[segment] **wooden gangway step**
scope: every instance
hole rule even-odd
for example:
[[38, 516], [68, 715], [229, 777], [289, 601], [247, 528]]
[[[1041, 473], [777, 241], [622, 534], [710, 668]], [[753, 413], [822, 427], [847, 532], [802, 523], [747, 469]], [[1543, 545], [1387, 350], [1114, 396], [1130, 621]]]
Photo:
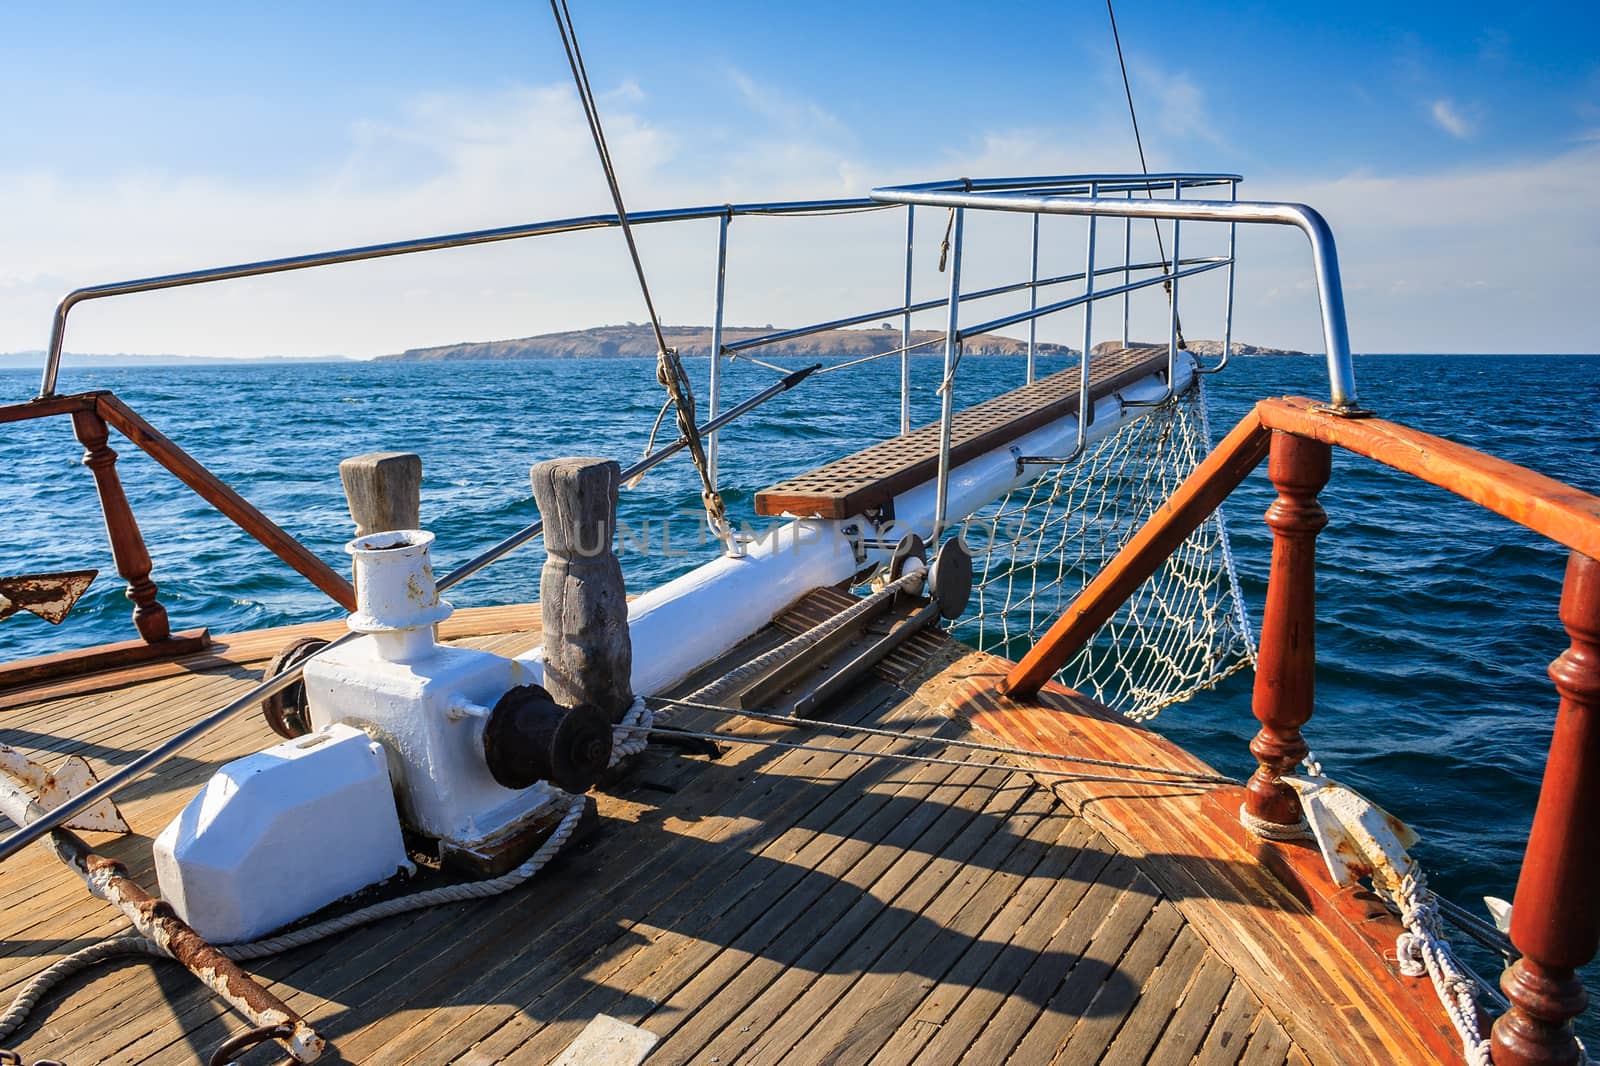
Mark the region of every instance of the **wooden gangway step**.
[[[865, 514], [890, 502], [894, 496], [936, 476], [939, 450], [939, 425], [937, 421], [757, 492], [754, 508], [758, 514], [842, 519]], [[1074, 366], [956, 413], [952, 427], [952, 468], [1077, 411], [1079, 400], [1079, 368]], [[1090, 362], [1090, 395], [1091, 403], [1166, 367], [1168, 348], [1138, 346], [1095, 355]]]

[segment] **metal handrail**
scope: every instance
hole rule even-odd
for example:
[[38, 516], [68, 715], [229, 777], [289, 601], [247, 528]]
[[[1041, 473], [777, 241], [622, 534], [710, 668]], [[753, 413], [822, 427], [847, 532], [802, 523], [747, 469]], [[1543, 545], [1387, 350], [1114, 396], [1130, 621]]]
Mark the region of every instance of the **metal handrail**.
[[[1293, 225], [1305, 233], [1311, 244], [1317, 281], [1329, 379], [1330, 407], [1346, 415], [1359, 411], [1335, 241], [1325, 218], [1308, 205], [1284, 202], [1175, 200], [1163, 199], [1142, 200], [1048, 195], [1024, 195], [1014, 192], [950, 192], [951, 182], [920, 186], [885, 187], [872, 190], [871, 197], [878, 202], [920, 206], [1076, 216]], [[1183, 178], [1171, 175], [1164, 183], [1169, 186]]]
[[[84, 287], [70, 291], [58, 303], [53, 314], [51, 334], [38, 399], [54, 396], [63, 349], [68, 316], [75, 306], [91, 300], [431, 251], [620, 226], [617, 214], [599, 214], [439, 235], [209, 268]], [[800, 215], [846, 211], [880, 210], [885, 206], [869, 198], [841, 199], [719, 205], [630, 213], [629, 222], [637, 225], [723, 217]]]
[[[725, 354], [735, 354], [759, 347], [887, 318], [946, 307], [948, 296], [913, 302], [846, 317], [779, 331], [722, 345], [720, 350]], [[996, 296], [1084, 281], [1086, 277], [1085, 271], [1012, 283], [959, 294], [959, 300], [963, 303]], [[1156, 270], [1165, 271], [1170, 266], [1165, 260], [1099, 268], [1094, 272], [1096, 276]], [[1189, 266], [1203, 264], [1222, 267], [1230, 262], [1226, 257], [1209, 256], [1186, 259], [1180, 265]], [[1031, 318], [1029, 314], [1008, 316], [1003, 325], [1016, 324]], [[985, 331], [980, 326], [963, 331], [968, 335]], [[1037, 304], [1031, 310], [1038, 311]]]
[[[38, 399], [55, 395], [69, 314], [78, 304], [98, 299], [439, 250], [620, 226], [617, 214], [598, 214], [468, 231], [235, 264], [83, 287], [68, 292], [56, 305]], [[1200, 188], [1234, 184], [1243, 179], [1239, 175], [1162, 173], [1146, 175], [1122, 174], [954, 179], [875, 191], [870, 197], [715, 205], [629, 213], [630, 223], [643, 224], [745, 216], [783, 216], [882, 209], [892, 198], [878, 194], [895, 191], [927, 195], [956, 190], [993, 194], [1029, 191], [1039, 195], [1063, 196], [1085, 193], [1093, 187], [1102, 192], [1151, 191], [1158, 187]], [[884, 313], [904, 313], [898, 308]]]
[[1230, 185], [1243, 181], [1241, 174], [1161, 172], [1145, 174], [1120, 173], [1050, 176], [948, 179], [903, 185], [874, 190], [873, 199], [879, 199], [878, 192], [891, 191], [926, 193], [950, 191], [981, 192], [1006, 192], [1027, 191], [1065, 195], [1087, 194], [1092, 187], [1103, 193], [1168, 189], [1177, 181], [1185, 188], [1194, 188]]

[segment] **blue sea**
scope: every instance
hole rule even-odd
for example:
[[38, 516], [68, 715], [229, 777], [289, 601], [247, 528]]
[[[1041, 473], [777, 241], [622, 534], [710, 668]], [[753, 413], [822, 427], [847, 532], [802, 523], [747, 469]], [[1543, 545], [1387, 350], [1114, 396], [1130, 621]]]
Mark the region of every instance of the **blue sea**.
[[[1556, 614], [1566, 552], [1512, 523], [1364, 459], [1336, 452], [1319, 549], [1317, 711], [1304, 731], [1328, 771], [1381, 803], [1421, 832], [1419, 853], [1437, 889], [1474, 909], [1484, 893], [1511, 898], [1557, 706], [1545, 668], [1568, 644]], [[549, 361], [514, 363], [342, 363], [75, 370], [68, 359], [60, 391], [107, 387], [340, 571], [351, 528], [336, 469], [340, 458], [372, 450], [412, 450], [424, 457], [423, 524], [436, 533], [435, 566], [441, 573], [537, 517], [528, 482], [529, 464], [551, 456], [598, 453], [627, 463], [640, 454], [662, 398], [650, 361]], [[1380, 413], [1600, 493], [1600, 356], [1363, 356], [1356, 363], [1362, 401]], [[129, 606], [110, 559], [91, 476], [65, 417], [0, 427], [0, 466], [7, 506], [0, 508], [0, 575], [98, 566], [102, 575], [59, 629], [22, 615], [0, 623], [0, 659], [130, 638]], [[153, 576], [176, 629], [205, 625], [221, 633], [339, 616], [339, 609], [115, 433], [119, 470], [154, 561]], [[748, 519], [754, 490], [893, 433], [898, 429], [898, 364], [887, 360], [812, 379], [722, 433], [721, 478], [733, 516]], [[666, 463], [623, 499], [621, 520], [656, 532], [652, 551], [624, 556], [629, 587], [642, 591], [709, 558], [714, 549], [697, 536], [698, 484], [686, 457]], [[1247, 672], [1161, 715], [1155, 726], [1229, 774], [1249, 773], [1250, 677]], [[1327, 394], [1320, 358], [1242, 358], [1209, 381], [1213, 431], [1220, 437], [1259, 397]], [[1225, 506], [1251, 616], [1258, 621], [1270, 542], [1261, 515], [1273, 495], [1262, 467]], [[535, 600], [542, 557], [535, 544], [454, 589], [457, 607]], [[1022, 382], [1022, 360], [989, 357], [964, 363], [956, 395], [963, 406]], [[917, 421], [937, 418], [938, 359], [913, 360]], [[770, 372], [740, 363], [724, 376], [727, 404], [769, 383]], [[38, 384], [34, 372], [0, 371], [0, 401], [25, 400]], [[703, 398], [707, 363], [689, 363]]]

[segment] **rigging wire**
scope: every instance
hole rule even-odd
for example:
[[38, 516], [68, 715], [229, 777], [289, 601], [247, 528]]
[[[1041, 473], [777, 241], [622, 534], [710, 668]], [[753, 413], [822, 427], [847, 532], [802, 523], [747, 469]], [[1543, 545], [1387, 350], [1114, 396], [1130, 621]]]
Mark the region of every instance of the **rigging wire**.
[[612, 198], [658, 347], [657, 377], [676, 409], [679, 434], [686, 444], [702, 484], [701, 494], [708, 526], [730, 555], [743, 555], [743, 549], [727, 517], [725, 504], [712, 478], [704, 445], [698, 430], [692, 385], [675, 348], [668, 347], [625, 207], [616, 172], [566, 0], [551, 0], [551, 7], [590, 131]]
[[945, 342], [946, 336], [942, 335], [918, 342], [830, 366], [816, 373], [821, 376], [876, 360]]
[[791, 368], [787, 368], [746, 354], [741, 350], [729, 350], [725, 347], [722, 354], [731, 360], [744, 361], [785, 376], [793, 372]]
[[660, 349], [665, 350], [667, 346], [628, 215], [625, 208], [619, 182], [603, 129], [566, 0], [551, 0], [552, 10], [567, 58], [575, 79], [576, 87], [618, 217], [620, 227], [637, 277], [652, 329]]
[[[1137, 763], [1109, 760], [954, 738], [915, 735], [904, 731], [862, 725], [837, 723], [819, 719], [798, 719], [788, 716], [687, 700], [652, 696], [653, 701], [792, 727], [801, 724], [817, 729], [934, 744], [982, 752], [1166, 775], [1187, 782], [1218, 784], [1239, 784], [1236, 778]], [[858, 752], [869, 756], [877, 753]]]
[[[825, 753], [881, 760], [933, 765], [943, 765], [1045, 777], [1067, 781], [1145, 785], [1182, 788], [1213, 786], [1218, 783], [1208, 779], [1132, 777], [1088, 774], [1031, 767], [1025, 768], [1001, 762], [986, 764], [971, 760], [882, 751], [869, 751], [855, 748], [787, 741], [725, 733], [707, 732], [651, 725], [645, 730], [653, 735], [673, 736], [736, 744]], [[1238, 784], [1230, 779], [1227, 783]]]
[[[1142, 173], [1148, 178], [1149, 172], [1143, 147], [1127, 69], [1120, 42], [1113, 6], [1113, 0], [1106, 0], [1106, 4], [1123, 83]], [[1165, 270], [1166, 256], [1158, 219], [1151, 219], [1158, 246], [1158, 254]], [[1187, 350], [1180, 320], [1176, 326], [1178, 348]], [[1171, 304], [1173, 296], [1171, 280], [1165, 280], [1162, 285]], [[1153, 193], [1148, 181], [1144, 184], [1148, 200], [1153, 200]], [[1177, 264], [1173, 263], [1173, 272], [1177, 271]]]

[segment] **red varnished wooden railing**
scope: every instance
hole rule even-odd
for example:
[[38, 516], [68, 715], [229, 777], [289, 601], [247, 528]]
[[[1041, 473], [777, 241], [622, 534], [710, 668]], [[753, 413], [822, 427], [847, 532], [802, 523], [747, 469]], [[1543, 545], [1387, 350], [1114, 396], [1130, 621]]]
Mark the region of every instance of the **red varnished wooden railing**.
[[1261, 401], [1224, 439], [1009, 673], [1000, 687], [1011, 700], [1029, 701], [1270, 452], [1269, 476], [1279, 493], [1266, 515], [1274, 540], [1252, 708], [1262, 727], [1250, 746], [1259, 764], [1247, 787], [1246, 807], [1253, 816], [1280, 825], [1294, 825], [1302, 817], [1297, 796], [1281, 780], [1308, 750], [1300, 732], [1313, 710], [1315, 538], [1327, 521], [1316, 496], [1328, 480], [1332, 445], [1356, 452], [1470, 499], [1571, 549], [1559, 612], [1572, 644], [1549, 668], [1561, 700], [1514, 904], [1511, 937], [1522, 956], [1501, 979], [1511, 1007], [1493, 1026], [1493, 1058], [1498, 1066], [1550, 1066], [1581, 1061], [1571, 1023], [1588, 1001], [1577, 972], [1600, 948], [1600, 853], [1591, 836], [1600, 826], [1600, 498], [1462, 445], [1383, 420], [1342, 418], [1305, 399]]
[[108, 446], [109, 428], [116, 429], [234, 523], [347, 610], [354, 610], [354, 591], [349, 582], [109, 391], [97, 391], [0, 406], [0, 424], [60, 415], [70, 415], [78, 441], [85, 446], [84, 462], [93, 472], [116, 569], [128, 584], [128, 597], [134, 602], [133, 621], [145, 644], [173, 643], [165, 608], [157, 601], [158, 587], [151, 577], [152, 562], [116, 470], [117, 453]]

